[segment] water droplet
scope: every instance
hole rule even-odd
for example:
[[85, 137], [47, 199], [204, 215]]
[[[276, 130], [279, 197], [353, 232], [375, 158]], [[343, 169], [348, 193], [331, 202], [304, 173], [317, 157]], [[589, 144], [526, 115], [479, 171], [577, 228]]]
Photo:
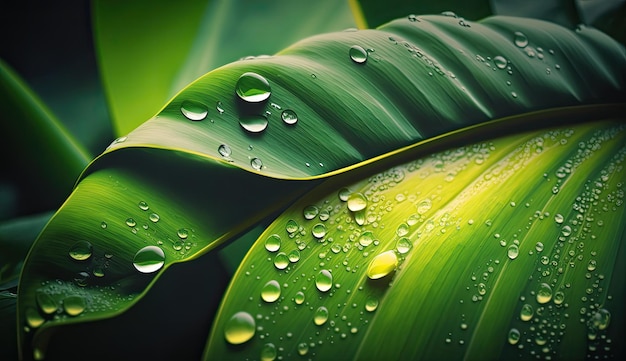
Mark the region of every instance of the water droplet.
[[138, 204], [138, 206], [141, 210], [146, 211], [149, 209], [149, 205], [144, 201], [140, 201]]
[[360, 46], [356, 45], [355, 45], [350, 48], [349, 53], [350, 58], [356, 63], [357, 63], [361, 64], [366, 62], [367, 60], [368, 55], [365, 49]]
[[373, 297], [369, 297], [366, 301], [365, 303], [365, 307], [366, 311], [371, 312], [375, 311], [377, 308], [379, 303], [378, 299]]
[[587, 266], [587, 270], [590, 271], [590, 272], [595, 270], [597, 266], [597, 264], [596, 260], [592, 259], [593, 260], [590, 260]]
[[516, 97], [518, 96], [516, 92], [511, 92], [511, 96], [514, 98], [518, 98]]
[[513, 244], [508, 247], [507, 254], [508, 256], [511, 260], [516, 259], [519, 254], [519, 249], [517, 245]]
[[523, 321], [528, 321], [532, 319], [534, 315], [534, 311], [532, 306], [529, 304], [524, 304], [521, 309], [520, 314], [520, 319]]
[[560, 305], [564, 302], [565, 296], [565, 294], [561, 291], [557, 291], [554, 295], [554, 302], [556, 305]]
[[315, 238], [319, 239], [323, 238], [326, 234], [326, 227], [323, 223], [319, 223], [315, 225], [314, 225], [312, 229], [312, 234]]
[[152, 221], [154, 223], [158, 222], [160, 220], [160, 216], [159, 215], [155, 213], [151, 213], [149, 216], [150, 221]]
[[261, 361], [273, 361], [276, 359], [277, 355], [277, 351], [276, 346], [272, 343], [267, 343], [262, 347], [260, 357]]
[[408, 15], [408, 20], [412, 22], [419, 22], [419, 20], [417, 16], [413, 14], [409, 14], [411, 15]]
[[280, 252], [275, 256], [274, 260], [274, 264], [277, 269], [281, 270], [286, 268], [289, 264], [289, 259], [286, 253], [282, 252]]
[[590, 323], [593, 328], [600, 330], [605, 330], [608, 326], [610, 322], [611, 315], [609, 311], [603, 308], [602, 308], [593, 314], [590, 320]]
[[300, 259], [300, 252], [297, 250], [293, 250], [289, 252], [288, 257], [289, 261], [292, 263], [298, 262]]
[[528, 39], [524, 33], [517, 31], [519, 32], [514, 32], [514, 42], [517, 47], [523, 48], [527, 46], [528, 44]]
[[262, 132], [266, 129], [268, 125], [268, 121], [266, 117], [261, 115], [254, 115], [252, 116], [246, 116], [239, 118], [239, 122], [242, 128], [251, 133], [258, 133]]
[[265, 244], [265, 248], [270, 252], [275, 252], [279, 250], [281, 246], [281, 239], [279, 235], [277, 234], [272, 234], [266, 239]]
[[295, 296], [294, 298], [294, 302], [299, 305], [304, 303], [305, 299], [305, 295], [302, 291], [298, 291]]
[[550, 286], [546, 283], [541, 283], [536, 295], [537, 302], [541, 304], [544, 304], [548, 302], [552, 299], [552, 290]]
[[285, 124], [291, 125], [295, 124], [298, 120], [297, 114], [292, 110], [291, 109], [287, 109], [281, 112], [281, 118]]
[[25, 312], [26, 322], [29, 327], [33, 328], [37, 328], [41, 326], [45, 321], [45, 320], [39, 313], [35, 308], [30, 308], [30, 307], [25, 310]]
[[445, 11], [441, 12], [441, 15], [454, 18], [458, 18], [457, 14], [455, 12], [451, 11]]
[[85, 309], [85, 301], [83, 297], [79, 296], [69, 296], [63, 299], [63, 308], [64, 312], [70, 316], [76, 316], [82, 313]]
[[261, 298], [266, 302], [271, 303], [276, 301], [280, 297], [281, 291], [280, 284], [275, 280], [271, 280], [266, 283], [262, 289], [261, 294]]
[[326, 307], [322, 306], [321, 306], [315, 311], [314, 318], [314, 323], [319, 326], [324, 324], [328, 321], [329, 313]]
[[40, 310], [45, 314], [51, 314], [57, 311], [58, 307], [56, 302], [50, 294], [43, 292], [36, 292], [36, 300]]
[[182, 113], [187, 119], [195, 121], [199, 121], [205, 119], [208, 113], [208, 108], [203, 104], [199, 102], [191, 100], [186, 100], [181, 103], [181, 107], [180, 109]]
[[319, 272], [315, 279], [316, 288], [320, 291], [322, 292], [326, 292], [330, 290], [332, 286], [332, 282], [333, 278], [331, 272], [325, 269]]
[[258, 171], [262, 169], [263, 165], [263, 162], [258, 158], [252, 158], [250, 162], [250, 164], [253, 169]]
[[318, 215], [319, 211], [319, 210], [316, 206], [312, 205], [308, 205], [310, 206], [305, 207], [303, 211], [303, 215], [305, 219], [310, 220], [314, 218]]
[[106, 221], [102, 221], [101, 223], [101, 227], [102, 229], [106, 229], [108, 225]]
[[500, 69], [505, 69], [507, 65], [508, 62], [507, 59], [502, 56], [498, 55], [493, 58], [493, 60], [496, 66]]
[[427, 198], [420, 202], [417, 206], [417, 213], [421, 215], [425, 213], [429, 210], [430, 210], [432, 206], [432, 202], [431, 200]]
[[370, 231], [366, 231], [361, 234], [358, 240], [359, 244], [365, 247], [370, 245], [374, 240], [374, 237], [372, 232]]
[[298, 344], [297, 349], [299, 355], [302, 356], [306, 355], [308, 352], [309, 348], [306, 342], [302, 342]]
[[84, 241], [78, 241], [69, 249], [69, 254], [71, 258], [76, 260], [83, 261], [88, 259], [92, 256], [92, 252], [93, 248], [90, 242], [82, 240]]
[[365, 196], [361, 193], [351, 193], [347, 200], [347, 205], [349, 210], [353, 212], [356, 212], [365, 209], [367, 205], [367, 200]]
[[298, 229], [299, 227], [296, 221], [292, 219], [291, 219], [287, 222], [285, 230], [290, 234], [291, 234], [295, 233]]
[[348, 201], [349, 197], [351, 193], [349, 189], [347, 188], [343, 188], [339, 190], [338, 195], [339, 199], [344, 202]]
[[136, 269], [140, 272], [145, 273], [151, 273], [159, 270], [164, 265], [165, 255], [162, 249], [156, 246], [146, 246], [139, 250], [135, 255], [133, 260], [133, 264]]
[[267, 100], [271, 94], [271, 89], [268, 80], [256, 73], [251, 72], [243, 73], [238, 80], [236, 86], [236, 93], [243, 101], [255, 103]]
[[224, 333], [226, 341], [232, 344], [241, 344], [247, 342], [254, 336], [256, 328], [255, 320], [248, 312], [241, 311], [234, 314], [225, 324]]
[[232, 151], [231, 149], [228, 145], [224, 144], [221, 144], [218, 148], [218, 153], [223, 157], [230, 157], [231, 153], [232, 155]]
[[402, 223], [397, 227], [396, 231], [396, 235], [399, 237], [403, 237], [406, 236], [409, 232], [409, 227], [406, 223]]
[[380, 254], [373, 258], [368, 267], [367, 272], [367, 276], [371, 279], [378, 279], [388, 275], [396, 269], [398, 262], [396, 254], [393, 250], [389, 250]]
[[412, 243], [411, 242], [408, 238], [405, 237], [401, 237], [396, 243], [396, 250], [401, 254], [405, 254], [410, 251], [412, 247]]
[[508, 334], [508, 340], [509, 344], [513, 345], [517, 344], [521, 337], [521, 334], [519, 330], [515, 328], [511, 328]]
[[127, 226], [131, 227], [135, 227], [136, 225], [136, 221], [132, 218], [127, 218], [125, 222]]
[[564, 225], [561, 230], [561, 234], [565, 237], [567, 237], [571, 235], [572, 231], [571, 227], [568, 225]]

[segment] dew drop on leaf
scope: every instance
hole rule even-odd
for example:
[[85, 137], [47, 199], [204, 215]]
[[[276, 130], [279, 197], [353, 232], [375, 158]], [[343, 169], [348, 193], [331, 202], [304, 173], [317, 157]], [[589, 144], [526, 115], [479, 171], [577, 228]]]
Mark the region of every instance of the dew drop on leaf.
[[286, 268], [289, 264], [289, 259], [286, 253], [282, 252], [280, 252], [275, 256], [274, 260], [274, 264], [276, 268], [281, 270]]
[[82, 240], [77, 242], [73, 244], [69, 251], [69, 254], [72, 259], [82, 261], [89, 259], [92, 255], [93, 248], [90, 242]]
[[224, 112], [223, 103], [221, 101], [217, 101], [216, 104], [216, 110], [217, 110], [219, 114], [223, 114]]
[[296, 221], [292, 219], [290, 219], [287, 223], [285, 229], [288, 232], [286, 233], [292, 234], [296, 232], [297, 231], [299, 227]]
[[508, 340], [509, 344], [514, 345], [518, 343], [521, 337], [521, 334], [519, 330], [515, 328], [511, 328], [508, 333]]
[[365, 303], [365, 307], [366, 311], [371, 312], [375, 311], [377, 308], [379, 303], [378, 299], [373, 297], [369, 297], [366, 301]]
[[361, 211], [362, 210], [366, 208], [367, 204], [367, 200], [365, 196], [361, 193], [351, 193], [347, 200], [347, 205], [349, 210], [353, 212]]
[[409, 232], [409, 227], [406, 223], [402, 223], [397, 227], [396, 231], [396, 235], [399, 237], [403, 237], [406, 236]]
[[29, 327], [33, 328], [37, 328], [41, 326], [45, 321], [45, 320], [35, 308], [30, 307], [25, 310], [26, 322]]
[[36, 300], [40, 310], [45, 314], [51, 314], [57, 311], [58, 307], [56, 302], [51, 295], [45, 292], [36, 292]]
[[272, 234], [266, 239], [265, 243], [265, 247], [267, 251], [271, 252], [275, 252], [279, 250], [281, 246], [281, 239], [279, 235], [277, 234]]
[[328, 319], [329, 315], [328, 309], [325, 306], [321, 306], [315, 311], [314, 316], [314, 323], [319, 326], [320, 326], [326, 323]]
[[412, 244], [408, 238], [404, 237], [401, 238], [396, 241], [396, 250], [401, 254], [405, 254], [409, 252], [412, 247]]
[[394, 250], [390, 250], [380, 254], [373, 258], [368, 266], [367, 271], [367, 276], [371, 279], [379, 279], [386, 276], [392, 272], [396, 269], [398, 263], [398, 259], [396, 254]]
[[177, 236], [181, 239], [185, 239], [188, 238], [188, 230], [185, 228], [179, 228], [177, 232]]
[[312, 229], [312, 234], [315, 238], [319, 239], [323, 238], [326, 234], [326, 227], [323, 223], [319, 223], [315, 225], [314, 225]]
[[339, 190], [338, 195], [339, 199], [344, 202], [348, 201], [349, 197], [351, 193], [349, 189], [347, 188], [343, 188]]
[[263, 361], [273, 361], [276, 359], [277, 355], [277, 351], [276, 346], [272, 343], [267, 343], [262, 347], [261, 351], [260, 360]]
[[520, 314], [520, 319], [523, 321], [528, 321], [532, 319], [534, 315], [534, 311], [532, 306], [529, 304], [524, 304], [521, 309]]
[[186, 100], [182, 102], [181, 107], [181, 112], [187, 119], [195, 121], [199, 121], [205, 119], [208, 113], [208, 108], [203, 104], [199, 102], [191, 100]]
[[493, 58], [493, 60], [498, 69], [505, 69], [506, 67], [508, 62], [507, 61], [503, 56], [498, 55]]
[[609, 311], [603, 308], [601, 308], [593, 314], [590, 320], [590, 326], [596, 329], [600, 330], [604, 330], [609, 326], [611, 315]]
[[85, 309], [85, 301], [83, 297], [79, 296], [69, 296], [63, 299], [63, 308], [64, 312], [70, 316], [76, 316], [82, 313]]
[[304, 303], [305, 299], [305, 295], [302, 291], [298, 291], [295, 296], [294, 298], [294, 302], [299, 305], [303, 303]]
[[316, 206], [312, 205], [308, 205], [310, 206], [305, 207], [303, 211], [303, 215], [305, 219], [310, 220], [314, 218], [318, 215], [319, 211], [319, 210]]
[[138, 206], [141, 210], [146, 211], [149, 209], [149, 205], [144, 201], [140, 201], [138, 204]]
[[261, 298], [266, 302], [271, 303], [276, 301], [280, 297], [281, 291], [280, 284], [275, 280], [271, 280], [266, 283], [263, 287], [261, 293]]
[[365, 63], [367, 60], [368, 55], [366, 51], [363, 47], [356, 45], [355, 45], [351, 47], [349, 51], [349, 55], [353, 62], [360, 64]]
[[263, 166], [263, 162], [258, 158], [252, 158], [250, 162], [251, 167], [256, 170], [261, 170]]
[[512, 260], [517, 258], [517, 257], [519, 254], [519, 248], [517, 245], [513, 244], [509, 246], [507, 250], [507, 254], [508, 258]]
[[243, 73], [238, 80], [236, 86], [236, 93], [243, 101], [254, 103], [265, 101], [270, 97], [271, 93], [270, 85], [267, 79], [257, 73], [251, 72]]
[[536, 297], [538, 303], [543, 304], [547, 303], [548, 302], [552, 299], [552, 290], [550, 286], [546, 283], [541, 283], [537, 292]]
[[156, 213], [151, 213], [149, 216], [150, 221], [154, 223], [156, 223], [160, 220], [160, 216]]
[[224, 144], [221, 144], [218, 148], [218, 153], [223, 157], [230, 157], [231, 153], [232, 155], [232, 151], [231, 149], [228, 145]]
[[297, 349], [299, 355], [302, 356], [306, 355], [308, 352], [309, 348], [307, 343], [306, 342], [302, 342], [298, 344]]
[[133, 265], [139, 272], [144, 273], [151, 273], [159, 270], [164, 265], [165, 255], [162, 249], [156, 246], [146, 246], [139, 250], [135, 255], [133, 261]]
[[251, 133], [258, 133], [263, 132], [267, 128], [268, 124], [268, 120], [265, 116], [259, 115], [252, 115], [250, 116], [244, 116], [239, 119], [239, 123], [243, 129]]
[[565, 294], [561, 291], [557, 291], [554, 295], [554, 299], [553, 300], [556, 305], [560, 305], [564, 302], [565, 298]]
[[432, 202], [429, 198], [422, 200], [421, 202], [417, 204], [417, 210], [418, 214], [422, 215], [432, 208]]
[[255, 335], [256, 326], [254, 318], [248, 313], [244, 311], [241, 311], [234, 314], [227, 322], [224, 329], [224, 333], [226, 341], [232, 344], [241, 344], [250, 340]]
[[331, 272], [325, 269], [319, 272], [315, 279], [316, 288], [320, 291], [322, 292], [326, 292], [330, 290], [332, 286], [333, 278]]
[[297, 249], [289, 252], [288, 257], [289, 261], [292, 263], [298, 262], [300, 259], [300, 253]]
[[127, 226], [132, 227], [136, 226], [136, 221], [132, 218], [127, 218], [125, 222]]
[[360, 245], [366, 247], [370, 245], [374, 240], [374, 237], [372, 232], [370, 231], [365, 231], [367, 232], [363, 232], [359, 237], [358, 241]]
[[528, 44], [528, 39], [524, 33], [517, 31], [519, 32], [514, 32], [514, 44], [518, 47], [523, 48], [527, 46]]
[[294, 110], [289, 109], [287, 109], [281, 112], [281, 118], [285, 124], [292, 125], [296, 123], [297, 123], [298, 119], [297, 115]]

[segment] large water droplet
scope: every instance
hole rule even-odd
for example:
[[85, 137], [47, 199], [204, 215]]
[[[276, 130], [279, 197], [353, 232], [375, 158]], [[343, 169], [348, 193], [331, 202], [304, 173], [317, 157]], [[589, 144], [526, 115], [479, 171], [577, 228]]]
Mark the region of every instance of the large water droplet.
[[218, 148], [218, 153], [223, 157], [230, 157], [231, 153], [232, 155], [232, 151], [231, 149], [228, 145], [224, 144], [221, 144]]
[[140, 201], [138, 204], [138, 206], [141, 210], [146, 211], [149, 209], [149, 205], [144, 201]]
[[79, 241], [73, 244], [69, 251], [69, 254], [71, 258], [76, 260], [83, 261], [88, 259], [92, 256], [92, 252], [93, 248], [90, 242], [82, 240], [84, 241]]
[[290, 109], [287, 109], [281, 112], [281, 118], [285, 124], [292, 125], [296, 123], [297, 123], [298, 119], [297, 115], [294, 111]]
[[507, 251], [507, 255], [511, 260], [516, 259], [519, 254], [519, 248], [517, 245], [513, 244], [509, 246]]
[[319, 223], [315, 225], [314, 225], [312, 229], [312, 234], [315, 238], [319, 239], [323, 238], [326, 234], [326, 227], [323, 223]]
[[320, 291], [322, 292], [326, 292], [330, 290], [332, 286], [333, 277], [332, 276], [331, 272], [325, 269], [320, 271], [315, 279], [316, 288]]
[[265, 116], [257, 115], [251, 116], [244, 116], [239, 119], [239, 122], [242, 128], [249, 132], [254, 133], [258, 133], [262, 132], [266, 129], [268, 125], [268, 121]]
[[523, 48], [527, 46], [528, 44], [528, 39], [524, 33], [518, 31], [514, 33], [514, 42], [517, 47]]
[[365, 303], [365, 307], [366, 311], [371, 312], [375, 311], [377, 308], [379, 303], [378, 299], [373, 297], [369, 297], [366, 301]]
[[564, 219], [563, 215], [559, 214], [555, 214], [554, 219], [557, 224], [562, 224], [564, 220]]
[[275, 256], [274, 260], [274, 264], [276, 268], [281, 270], [286, 268], [289, 264], [289, 259], [286, 253], [282, 252], [280, 252]]
[[40, 310], [45, 314], [51, 314], [57, 311], [58, 307], [56, 302], [50, 294], [43, 292], [37, 292], [36, 297], [37, 304]]
[[263, 162], [258, 158], [252, 158], [250, 162], [250, 164], [253, 169], [258, 171], [262, 169], [263, 165]]
[[83, 297], [79, 296], [69, 296], [63, 299], [63, 308], [66, 314], [72, 316], [76, 316], [82, 313], [85, 309], [85, 301]]
[[298, 291], [295, 296], [294, 298], [294, 302], [299, 305], [303, 303], [304, 303], [305, 299], [305, 295], [302, 291]]
[[224, 330], [225, 339], [232, 344], [241, 344], [246, 342], [254, 336], [256, 327], [254, 318], [248, 313], [243, 311], [241, 311], [234, 314], [226, 323]]
[[367, 200], [365, 196], [361, 193], [351, 193], [347, 200], [347, 205], [349, 210], [355, 212], [365, 209], [367, 205]]
[[533, 307], [529, 304], [524, 304], [521, 309], [520, 314], [520, 319], [523, 321], [528, 321], [532, 319], [534, 314], [534, 312]]
[[180, 109], [182, 113], [187, 119], [195, 121], [199, 121], [205, 119], [208, 113], [208, 108], [203, 104], [199, 102], [191, 100], [186, 100], [182, 102]]
[[507, 65], [508, 62], [507, 61], [503, 56], [498, 55], [493, 58], [493, 60], [496, 66], [500, 69], [505, 69]]
[[280, 284], [275, 280], [271, 280], [266, 283], [262, 289], [261, 294], [261, 296], [264, 301], [269, 303], [274, 302], [280, 297], [281, 291]]
[[367, 272], [367, 276], [371, 279], [378, 279], [386, 276], [392, 272], [396, 269], [398, 263], [398, 259], [396, 254], [394, 250], [390, 250], [380, 254], [373, 258], [368, 267]]
[[287, 222], [285, 229], [289, 234], [291, 234], [295, 233], [298, 229], [299, 228], [298, 224], [295, 220], [291, 219]]
[[364, 246], [365, 247], [369, 246], [374, 240], [374, 236], [372, 232], [370, 231], [366, 231], [361, 234], [358, 240], [360, 245]]
[[351, 191], [347, 188], [343, 188], [339, 190], [338, 195], [339, 199], [344, 202], [348, 201]]
[[396, 232], [396, 234], [398, 237], [402, 237], [406, 236], [409, 232], [409, 228], [408, 224], [404, 223], [402, 223], [397, 227]]
[[521, 335], [520, 331], [519, 330], [515, 328], [511, 328], [508, 334], [508, 342], [512, 345], [514, 345], [518, 343], [520, 339]]
[[275, 252], [279, 250], [281, 246], [281, 239], [279, 235], [277, 234], [272, 234], [267, 238], [265, 242], [265, 249], [271, 252]]
[[543, 304], [549, 302], [552, 298], [552, 290], [550, 286], [546, 283], [542, 283], [539, 288], [537, 292], [536, 297], [538, 303]]
[[310, 220], [314, 218], [318, 215], [319, 211], [318, 207], [317, 207], [313, 205], [309, 205], [303, 209], [303, 215], [305, 219]]
[[261, 102], [267, 100], [271, 94], [271, 89], [268, 80], [256, 73], [251, 72], [243, 73], [238, 80], [236, 86], [236, 93], [241, 99], [247, 102]]
[[565, 294], [561, 291], [557, 291], [554, 295], [554, 299], [553, 300], [556, 305], [560, 305], [564, 302], [565, 298]]
[[273, 361], [276, 359], [277, 355], [277, 351], [276, 346], [272, 343], [266, 343], [261, 350], [261, 354], [260, 357], [261, 361]]
[[326, 307], [322, 306], [321, 306], [315, 311], [314, 316], [314, 323], [319, 326], [324, 324], [328, 321], [329, 313]]
[[165, 255], [162, 249], [156, 246], [146, 246], [139, 250], [135, 255], [133, 260], [133, 264], [136, 269], [140, 272], [145, 273], [151, 273], [157, 271], [162, 268], [165, 259]]
[[425, 213], [429, 210], [430, 210], [432, 206], [432, 202], [429, 198], [425, 199], [418, 204], [417, 205], [417, 211], [420, 215]]
[[41, 326], [45, 321], [45, 320], [35, 308], [30, 308], [30, 307], [25, 310], [25, 312], [26, 322], [29, 327], [33, 328], [37, 328]]
[[601, 308], [591, 316], [590, 322], [591, 326], [599, 330], [605, 330], [608, 326], [610, 322], [611, 315], [609, 311], [603, 308]]
[[299, 355], [302, 356], [306, 355], [308, 353], [309, 347], [307, 343], [306, 342], [302, 342], [298, 344], [297, 349]]
[[404, 237], [401, 237], [396, 243], [396, 249], [400, 254], [404, 254], [408, 252], [409, 252], [412, 247], [412, 243], [411, 242], [408, 238]]
[[368, 55], [366, 50], [362, 47], [357, 45], [355, 45], [350, 48], [349, 53], [350, 58], [356, 63], [357, 63], [361, 64], [366, 62], [367, 60]]

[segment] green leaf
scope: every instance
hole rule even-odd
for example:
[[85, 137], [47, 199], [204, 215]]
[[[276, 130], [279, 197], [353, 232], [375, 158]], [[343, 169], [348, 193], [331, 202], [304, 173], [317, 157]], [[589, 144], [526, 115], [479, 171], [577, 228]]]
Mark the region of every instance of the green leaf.
[[[57, 208], [71, 191], [72, 186], [91, 157], [23, 81], [7, 64], [0, 60], [0, 98], [0, 113], [3, 117], [0, 127], [0, 131], [6, 137], [2, 144], [2, 152], [8, 157], [3, 166], [0, 196], [1, 200], [0, 219], [32, 214]], [[42, 178], [46, 180], [46, 187], [40, 187]]]
[[[605, 35], [588, 27], [574, 32], [546, 22], [496, 16], [480, 23], [462, 22], [452, 16], [425, 16], [395, 20], [380, 29], [331, 33], [305, 39], [276, 54], [238, 61], [213, 70], [184, 89], [156, 116], [117, 140], [84, 171], [78, 184], [35, 243], [24, 266], [19, 288], [18, 325], [22, 357], [41, 357], [53, 336], [86, 322], [114, 318], [138, 305], [165, 271], [177, 263], [193, 260], [268, 220], [325, 179], [357, 179], [388, 162], [411, 157], [444, 148], [468, 137], [483, 139], [508, 127], [519, 128], [539, 124], [546, 117], [563, 122], [589, 119], [590, 112], [599, 117], [620, 114], [624, 107], [609, 105], [623, 98], [624, 49]], [[496, 127], [482, 127], [477, 124], [512, 115], [521, 115]], [[457, 131], [445, 137], [446, 142], [429, 141], [449, 131], [470, 127], [474, 132]], [[529, 43], [522, 48], [514, 43], [516, 32], [523, 32]]]
[[[333, 177], [292, 205], [261, 235], [238, 270], [224, 298], [205, 352], [205, 359], [309, 358], [321, 360], [341, 359], [494, 359], [531, 358], [536, 354], [565, 359], [582, 359], [587, 355], [620, 355], [624, 349], [615, 343], [623, 330], [619, 324], [624, 292], [623, 261], [617, 252], [626, 245], [624, 195], [626, 144], [626, 130], [621, 119], [516, 134], [453, 148], [387, 168], [394, 157], [381, 161], [381, 172], [364, 175], [358, 182], [348, 173]], [[514, 346], [506, 339], [513, 328], [521, 335]], [[520, 313], [526, 304], [534, 309], [530, 322]], [[360, 197], [364, 200], [364, 209], [353, 206]], [[420, 146], [404, 152], [416, 154]], [[481, 132], [474, 130], [466, 139]], [[289, 223], [298, 225], [289, 231]]]
[[[271, 54], [304, 37], [354, 26], [352, 16], [346, 3], [331, 0], [305, 4], [288, 1], [215, 1], [198, 0], [188, 1], [183, 4], [166, 1], [134, 1], [130, 4], [124, 2], [94, 1], [95, 38], [99, 56], [100, 66], [116, 134], [124, 135], [155, 114], [172, 96], [189, 83], [208, 71], [243, 57], [260, 53]], [[280, 20], [280, 26], [267, 26], [268, 21]], [[293, 16], [294, 13], [307, 13], [306, 18]], [[329, 20], [328, 13], [334, 16]]]

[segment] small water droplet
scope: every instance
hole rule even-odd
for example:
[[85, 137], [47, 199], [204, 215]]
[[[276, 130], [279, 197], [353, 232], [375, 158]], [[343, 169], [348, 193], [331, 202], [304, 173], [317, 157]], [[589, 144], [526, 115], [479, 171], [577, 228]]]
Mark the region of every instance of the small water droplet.
[[156, 223], [160, 220], [160, 216], [159, 215], [155, 213], [151, 213], [149, 216], [150, 221], [154, 223]]
[[271, 303], [276, 301], [280, 297], [281, 291], [280, 284], [275, 280], [271, 280], [266, 283], [262, 289], [261, 294], [261, 298], [266, 302]]
[[250, 340], [254, 335], [256, 330], [256, 326], [254, 318], [249, 313], [241, 311], [234, 314], [227, 322], [224, 329], [225, 340], [231, 344], [241, 344]]
[[157, 271], [162, 268], [165, 259], [165, 255], [162, 249], [156, 246], [146, 246], [139, 250], [135, 255], [133, 261], [133, 265], [139, 272], [144, 273], [151, 273]]
[[432, 206], [432, 202], [430, 199], [426, 198], [419, 203], [417, 205], [417, 213], [421, 215], [425, 213], [429, 210], [430, 210]]
[[28, 307], [25, 311], [26, 322], [29, 327], [33, 328], [37, 328], [41, 326], [45, 321], [45, 320], [35, 308]]
[[326, 307], [322, 306], [321, 306], [315, 311], [314, 318], [314, 323], [319, 326], [320, 326], [326, 323], [328, 319], [329, 315], [329, 313]]
[[138, 204], [138, 206], [141, 210], [146, 211], [149, 209], [149, 205], [144, 201], [140, 201]]
[[361, 64], [366, 62], [367, 61], [368, 55], [366, 51], [363, 47], [356, 45], [355, 45], [351, 47], [349, 51], [349, 55], [353, 62]]
[[564, 225], [561, 230], [561, 234], [565, 237], [567, 237], [571, 235], [572, 231], [571, 227], [568, 225]]
[[45, 314], [51, 314], [57, 311], [58, 307], [56, 302], [50, 294], [41, 291], [36, 293], [36, 300], [40, 310]]
[[315, 279], [316, 288], [320, 291], [322, 292], [326, 292], [330, 290], [332, 286], [332, 284], [333, 278], [331, 272], [329, 270], [323, 269], [318, 274]]
[[294, 302], [299, 305], [303, 304], [305, 300], [305, 296], [304, 292], [300, 291], [298, 291], [295, 296], [294, 298]]
[[399, 237], [403, 237], [406, 236], [409, 232], [409, 227], [406, 223], [402, 223], [397, 227], [396, 231], [396, 235]]
[[216, 104], [216, 110], [217, 110], [219, 114], [223, 114], [224, 112], [223, 103], [221, 101], [217, 101]]
[[286, 253], [282, 252], [280, 252], [275, 256], [274, 260], [274, 264], [277, 269], [281, 270], [286, 268], [289, 264], [289, 259]]
[[548, 302], [552, 299], [552, 290], [550, 286], [546, 283], [541, 283], [536, 295], [537, 302], [541, 304], [544, 304]]
[[454, 18], [458, 18], [457, 14], [455, 12], [451, 11], [445, 11], [441, 12], [441, 15]]
[[561, 291], [557, 291], [554, 295], [554, 299], [553, 300], [556, 305], [560, 305], [564, 302], [565, 298], [565, 294]]
[[378, 279], [386, 276], [395, 270], [397, 266], [398, 262], [397, 255], [393, 250], [389, 250], [380, 254], [373, 258], [368, 267], [367, 272], [367, 276], [371, 279]]
[[127, 218], [125, 222], [127, 226], [131, 227], [135, 227], [136, 225], [136, 221], [132, 218]]
[[251, 167], [256, 170], [258, 171], [261, 170], [263, 166], [263, 162], [258, 158], [252, 158], [250, 162]]
[[371, 312], [375, 311], [377, 308], [379, 303], [378, 299], [373, 297], [369, 297], [366, 301], [365, 303], [365, 307], [366, 311]]
[[319, 223], [315, 225], [314, 225], [312, 229], [312, 234], [315, 238], [319, 239], [323, 238], [326, 234], [326, 227], [323, 223]]
[[268, 125], [268, 121], [266, 117], [261, 115], [253, 115], [251, 116], [246, 116], [239, 118], [239, 122], [242, 128], [251, 133], [258, 133], [262, 132], [266, 129]]
[[90, 242], [82, 240], [84, 241], [79, 241], [73, 244], [69, 251], [69, 254], [72, 259], [82, 261], [89, 259], [92, 255], [93, 248]]
[[243, 101], [255, 103], [267, 100], [271, 94], [271, 89], [268, 80], [259, 74], [251, 72], [243, 73], [238, 80], [236, 86], [236, 93]]
[[76, 316], [82, 313], [85, 309], [85, 301], [83, 297], [79, 296], [69, 296], [63, 299], [63, 308], [64, 312], [70, 316]]
[[264, 344], [261, 350], [260, 359], [262, 361], [273, 361], [276, 359], [277, 355], [277, 351], [276, 346], [272, 343], [267, 343], [265, 344]]
[[294, 110], [289, 109], [287, 109], [281, 112], [281, 118], [285, 124], [292, 125], [296, 123], [297, 123], [298, 119], [297, 115]]
[[347, 188], [343, 188], [339, 190], [338, 195], [339, 199], [344, 202], [348, 201], [351, 191]]
[[519, 330], [515, 328], [511, 328], [508, 334], [508, 340], [509, 344], [514, 345], [518, 343], [521, 337], [521, 334]]
[[588, 264], [587, 266], [587, 270], [591, 272], [592, 271], [596, 270], [597, 264], [596, 260], [592, 259], [591, 259]]
[[318, 215], [319, 211], [318, 207], [317, 207], [313, 205], [308, 205], [310, 206], [305, 207], [303, 211], [303, 215], [305, 219], [310, 220], [314, 218]]
[[544, 246], [542, 242], [537, 242], [535, 246], [535, 250], [538, 252], [542, 252], [544, 248]]
[[523, 48], [527, 46], [528, 44], [528, 39], [524, 33], [517, 31], [519, 32], [514, 32], [514, 42], [517, 47]]
[[362, 210], [366, 208], [367, 204], [367, 200], [365, 196], [361, 193], [351, 193], [347, 200], [347, 205], [349, 210], [353, 212], [361, 211]]
[[292, 219], [290, 219], [286, 224], [285, 230], [290, 234], [291, 234], [295, 233], [298, 229], [299, 227], [296, 221]]
[[519, 254], [519, 248], [517, 245], [513, 244], [509, 246], [507, 250], [507, 255], [511, 260], [516, 259]]
[[232, 155], [232, 151], [231, 149], [228, 145], [224, 144], [221, 144], [218, 148], [218, 153], [223, 157], [230, 157], [231, 153]]
[[267, 251], [271, 252], [275, 252], [279, 250], [281, 246], [281, 239], [279, 235], [277, 234], [272, 234], [266, 239], [265, 243], [265, 247]]
[[520, 319], [525, 322], [530, 320], [534, 317], [534, 312], [533, 307], [529, 304], [524, 304], [521, 309], [520, 314]]
[[288, 257], [289, 261], [292, 263], [298, 262], [300, 259], [300, 253], [297, 249], [289, 252]]
[[187, 119], [195, 121], [199, 121], [205, 119], [208, 113], [208, 108], [203, 104], [199, 102], [191, 100], [186, 100], [181, 103], [181, 107], [180, 109], [182, 113]]
[[507, 65], [508, 62], [507, 59], [502, 56], [498, 55], [493, 58], [493, 60], [496, 66], [500, 69], [505, 69]]
[[367, 231], [365, 232], [364, 232], [360, 235], [358, 240], [359, 244], [365, 247], [369, 246], [374, 240], [374, 236], [372, 232], [371, 231]]
[[412, 249], [412, 244], [408, 238], [404, 237], [401, 237], [396, 243], [396, 250], [401, 254], [405, 254], [410, 251], [411, 247]]
[[304, 356], [308, 353], [309, 347], [306, 342], [302, 342], [298, 344], [297, 349], [298, 353], [300, 356]]
[[603, 308], [601, 308], [593, 314], [590, 320], [590, 325], [594, 328], [600, 330], [604, 330], [608, 327], [610, 323], [611, 315], [609, 311]]
[[517, 98], [518, 96], [516, 92], [511, 92], [511, 96], [514, 98]]

